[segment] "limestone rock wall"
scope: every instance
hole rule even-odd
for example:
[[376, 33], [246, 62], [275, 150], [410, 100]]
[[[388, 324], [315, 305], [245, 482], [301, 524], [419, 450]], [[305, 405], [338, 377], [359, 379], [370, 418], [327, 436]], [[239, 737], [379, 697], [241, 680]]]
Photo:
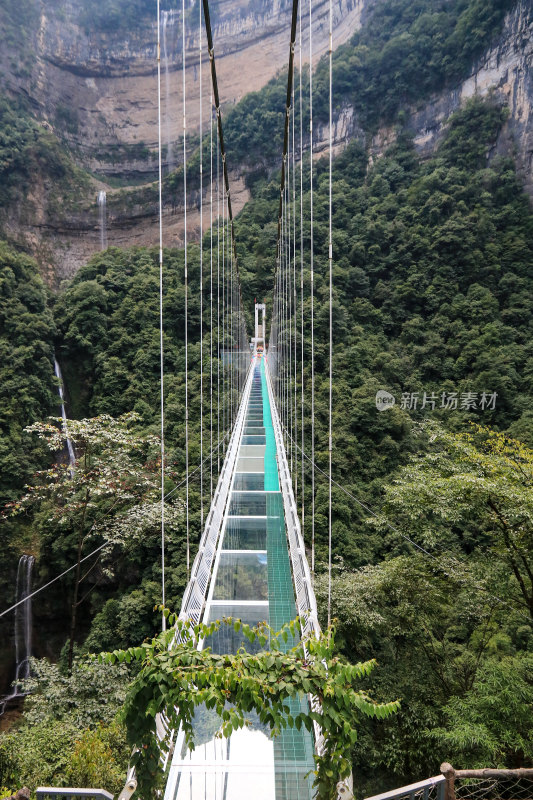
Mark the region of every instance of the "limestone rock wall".
[[[414, 133], [415, 146], [422, 155], [430, 155], [444, 134], [450, 115], [469, 99], [475, 96], [490, 97], [509, 108], [509, 117], [490, 156], [509, 154], [514, 156], [527, 193], [533, 197], [533, 0], [521, 0], [514, 9], [507, 15], [502, 33], [498, 41], [474, 66], [470, 76], [459, 85], [434, 97], [420, 108], [410, 109], [410, 126]], [[371, 151], [376, 158], [392, 140], [394, 135], [392, 130], [383, 128], [371, 143]]]

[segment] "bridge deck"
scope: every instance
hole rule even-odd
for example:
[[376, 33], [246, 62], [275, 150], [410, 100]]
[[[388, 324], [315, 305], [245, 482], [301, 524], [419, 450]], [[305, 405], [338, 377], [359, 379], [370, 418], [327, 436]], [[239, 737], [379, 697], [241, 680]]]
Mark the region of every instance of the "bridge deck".
[[[250, 393], [243, 401], [247, 406], [236, 463], [212, 572], [203, 618], [205, 622], [230, 616], [252, 625], [265, 620], [276, 630], [297, 615], [285, 525], [283, 496], [281, 492], [277, 464], [277, 446], [272, 420], [264, 363], [259, 358], [254, 365]], [[197, 748], [190, 754], [184, 746], [182, 738], [178, 734], [164, 800], [309, 800], [312, 796], [312, 777], [305, 777], [314, 766], [312, 736], [305, 731], [286, 729], [273, 740], [257, 719], [250, 718], [250, 727], [233, 733], [229, 740], [214, 737], [221, 723], [213, 712], [201, 707], [195, 720]], [[235, 652], [243, 641], [242, 636], [225, 627], [209, 640], [213, 651], [223, 653]], [[292, 701], [295, 712], [300, 701]]]

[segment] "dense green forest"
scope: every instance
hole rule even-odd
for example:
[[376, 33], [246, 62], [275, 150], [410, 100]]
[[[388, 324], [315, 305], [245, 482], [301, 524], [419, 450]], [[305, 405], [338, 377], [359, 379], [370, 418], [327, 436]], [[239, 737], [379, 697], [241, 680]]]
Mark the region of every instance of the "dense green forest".
[[[435, 774], [444, 759], [457, 766], [531, 766], [533, 595], [531, 587], [533, 447], [533, 216], [510, 157], [488, 158], [508, 112], [494, 101], [473, 100], [449, 120], [444, 138], [431, 158], [419, 160], [401, 109], [458, 80], [496, 35], [511, 3], [458, 0], [426, 3], [385, 0], [372, 6], [361, 31], [335, 54], [336, 102], [354, 102], [362, 128], [371, 131], [382, 117], [396, 125], [396, 143], [372, 163], [362, 142], [353, 140], [334, 162], [334, 376], [333, 611], [338, 620], [337, 643], [350, 661], [377, 658], [378, 666], [366, 682], [378, 701], [402, 698], [401, 712], [385, 721], [362, 721], [352, 759], [358, 798]], [[124, 667], [111, 682], [107, 667], [84, 661], [85, 652], [137, 644], [158, 629], [153, 608], [160, 598], [159, 522], [151, 493], [158, 473], [159, 357], [158, 252], [138, 248], [106, 251], [94, 257], [56, 297], [47, 292], [32, 260], [3, 244], [0, 250], [2, 363], [0, 451], [3, 504], [8, 503], [2, 525], [2, 607], [13, 599], [15, 563], [20, 552], [35, 552], [40, 585], [70, 565], [94, 546], [108, 543], [85, 580], [76, 621], [73, 670], [69, 676], [67, 640], [76, 581], [73, 572], [47, 591], [35, 611], [36, 653], [59, 663], [37, 660], [20, 727], [0, 737], [0, 787], [77, 782], [119, 790], [127, 759], [123, 727], [116, 721], [129, 675]], [[270, 301], [274, 277], [279, 179], [267, 165], [280, 153], [284, 99], [281, 79], [245, 99], [224, 119], [230, 161], [256, 160], [249, 179], [253, 197], [235, 221], [243, 300], [249, 311], [256, 296]], [[177, 499], [168, 547], [167, 598], [176, 609], [185, 585], [183, 495], [177, 488], [184, 472], [184, 319], [183, 252], [165, 250], [165, 396], [168, 469], [166, 490]], [[327, 465], [327, 163], [315, 162], [314, 229], [317, 465]], [[45, 432], [23, 433], [23, 428], [58, 412], [53, 353], [62, 364], [70, 416], [80, 421], [78, 453], [91, 453], [79, 486], [67, 482], [63, 443], [50, 460]], [[199, 349], [210, 352], [210, 330], [199, 322], [199, 247], [189, 249], [190, 464], [199, 463]], [[31, 180], [30, 152], [38, 154], [42, 135], [27, 117], [11, 125], [13, 106], [4, 105], [1, 147], [8, 191]], [[125, 503], [115, 486], [83, 504], [83, 490], [120, 457], [126, 458], [143, 491]], [[327, 484], [317, 473], [317, 595], [322, 609], [326, 597]], [[190, 498], [193, 547], [199, 538], [201, 496], [195, 481]], [[316, 72], [316, 113], [324, 113], [324, 64]], [[380, 413], [374, 398], [381, 388], [396, 397], [395, 407]], [[306, 332], [305, 386], [310, 386], [308, 292], [304, 309]], [[108, 435], [109, 425], [133, 446], [120, 455]], [[309, 253], [309, 193], [304, 195], [304, 252]], [[309, 445], [310, 397], [306, 392], [305, 421]], [[97, 523], [85, 542], [86, 515]], [[205, 357], [204, 392], [209, 384], [210, 359]], [[128, 525], [143, 533], [128, 540]], [[307, 259], [303, 279], [310, 285]], [[106, 704], [97, 701], [106, 686]], [[10, 636], [3, 620], [0, 635]]]

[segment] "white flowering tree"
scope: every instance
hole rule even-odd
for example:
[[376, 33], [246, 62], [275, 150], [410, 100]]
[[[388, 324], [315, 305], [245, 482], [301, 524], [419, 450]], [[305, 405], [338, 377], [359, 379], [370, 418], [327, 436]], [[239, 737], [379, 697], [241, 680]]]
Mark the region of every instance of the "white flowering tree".
[[[43, 512], [48, 523], [56, 527], [65, 556], [74, 550], [76, 562], [70, 614], [69, 653], [69, 668], [72, 667], [73, 648], [76, 631], [78, 609], [95, 586], [95, 581], [86, 581], [98, 565], [102, 566], [102, 557], [119, 547], [155, 533], [159, 529], [161, 517], [159, 441], [157, 437], [140, 433], [134, 429], [141, 419], [131, 412], [116, 418], [106, 415], [80, 420], [69, 420], [67, 430], [61, 418], [52, 417], [46, 422], [37, 422], [27, 428], [27, 432], [38, 436], [58, 457], [50, 468], [36, 473], [33, 485], [26, 487], [26, 493], [20, 500], [9, 505], [6, 513], [17, 514], [36, 507]], [[167, 504], [164, 518], [169, 531], [176, 529], [182, 514], [181, 502]], [[63, 462], [59, 456], [66, 448], [68, 438], [72, 444], [76, 457], [74, 468]], [[103, 570], [112, 572], [112, 561], [107, 557]], [[104, 545], [92, 558], [86, 557], [100, 545]]]

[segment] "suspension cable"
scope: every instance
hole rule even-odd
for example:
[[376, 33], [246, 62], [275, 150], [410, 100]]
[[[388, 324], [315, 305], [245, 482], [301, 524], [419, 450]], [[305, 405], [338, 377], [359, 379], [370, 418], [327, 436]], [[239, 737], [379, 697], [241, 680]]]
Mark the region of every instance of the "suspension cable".
[[213, 460], [212, 456], [213, 452], [213, 183], [214, 179], [213, 168], [213, 98], [211, 89], [210, 96], [210, 448], [211, 452], [210, 467], [210, 499], [213, 499]]
[[[293, 341], [294, 345], [293, 358], [293, 405], [294, 437], [297, 442], [298, 438], [298, 416], [297, 393], [297, 299], [296, 276], [296, 171], [295, 150], [296, 146], [295, 131], [295, 86], [293, 81], [292, 94], [292, 106], [293, 110], [292, 119], [292, 208], [293, 230], [292, 275], [292, 283], [293, 295], [292, 299], [293, 315], [293, 330], [294, 334]], [[294, 447], [294, 466], [293, 481], [296, 505], [298, 505], [298, 481], [299, 477], [298, 466], [298, 451]]]
[[294, 53], [296, 34], [296, 30], [298, 11], [298, 0], [293, 0], [292, 10], [290, 48], [289, 57], [286, 101], [282, 161], [280, 187], [280, 197], [278, 215], [278, 222], [277, 243], [276, 252], [280, 254], [283, 203], [287, 155], [289, 139], [289, 121], [291, 112], [292, 90], [294, 63]]
[[222, 268], [222, 301], [221, 305], [222, 325], [222, 416], [222, 431], [224, 436], [226, 431], [226, 360], [224, 355], [224, 351], [226, 342], [225, 333], [225, 262], [226, 230], [225, 213], [226, 209], [225, 198], [225, 189], [223, 183], [222, 190], [222, 256], [221, 260]]
[[315, 474], [314, 470], [315, 456], [315, 364], [314, 341], [314, 270], [313, 199], [313, 134], [312, 59], [313, 55], [312, 46], [312, 0], [309, 0], [309, 123], [310, 145], [310, 278], [311, 328], [311, 445], [312, 459], [311, 482], [311, 571], [314, 575], [315, 565]]
[[[187, 230], [187, 166], [186, 143], [186, 52], [185, 47], [186, 31], [185, 0], [182, 0], [182, 82], [183, 104], [183, 182], [184, 204], [184, 294], [185, 338], [185, 448], [186, 472], [188, 476], [189, 458], [189, 435], [188, 382], [188, 273]], [[186, 554], [187, 580], [189, 580], [190, 572], [190, 537], [189, 514], [189, 485], [187, 479], [186, 486]]]
[[212, 85], [217, 119], [218, 136], [220, 143], [220, 152], [223, 168], [223, 175], [226, 193], [229, 224], [231, 236], [231, 249], [233, 253], [237, 278], [239, 279], [239, 270], [235, 240], [234, 225], [234, 220], [231, 201], [229, 178], [226, 154], [224, 141], [221, 108], [218, 87], [214, 49], [208, 0], [202, 0], [204, 13], [208, 50], [211, 68]]
[[[301, 363], [300, 377], [301, 381], [301, 445], [303, 450], [305, 442], [304, 405], [304, 256], [303, 233], [303, 97], [302, 74], [302, 14], [300, 9], [299, 14], [299, 99], [300, 121], [300, 240], [300, 277], [301, 343], [300, 355]], [[301, 528], [303, 533], [305, 521], [305, 476], [303, 457], [301, 463]]]
[[203, 494], [204, 490], [203, 471], [203, 361], [203, 130], [202, 107], [203, 98], [202, 92], [202, 7], [199, 3], [199, 143], [199, 172], [200, 194], [200, 282], [199, 287], [200, 293], [199, 297], [200, 303], [200, 463], [201, 467], [200, 482], [200, 513], [201, 529], [203, 529], [204, 515], [204, 499]]
[[[217, 165], [217, 440], [220, 439], [220, 169], [219, 146], [219, 140], [217, 136], [217, 147], [216, 151]], [[220, 451], [218, 451], [218, 460], [217, 464], [218, 470], [220, 474]]]
[[[160, 407], [161, 441], [160, 449], [161, 465], [161, 570], [162, 574], [161, 583], [162, 606], [165, 607], [165, 504], [164, 491], [165, 469], [164, 424], [164, 364], [163, 331], [163, 225], [162, 221], [163, 215], [162, 190], [162, 144], [161, 121], [161, 33], [160, 0], [157, 0], [157, 69], [158, 91], [158, 184], [159, 206], [159, 312], [160, 346]], [[166, 617], [162, 613], [162, 629], [166, 631]]]
[[332, 560], [332, 391], [333, 369], [333, 335], [332, 331], [333, 321], [332, 311], [333, 301], [333, 255], [332, 232], [332, 172], [333, 150], [332, 91], [332, 43], [333, 39], [332, 24], [332, 0], [329, 0], [329, 151], [328, 222], [329, 227], [328, 246], [329, 278], [329, 427], [328, 446], [329, 466], [328, 489], [328, 629], [331, 623]]

